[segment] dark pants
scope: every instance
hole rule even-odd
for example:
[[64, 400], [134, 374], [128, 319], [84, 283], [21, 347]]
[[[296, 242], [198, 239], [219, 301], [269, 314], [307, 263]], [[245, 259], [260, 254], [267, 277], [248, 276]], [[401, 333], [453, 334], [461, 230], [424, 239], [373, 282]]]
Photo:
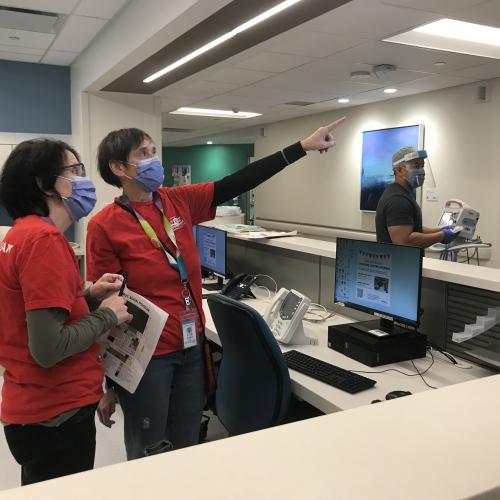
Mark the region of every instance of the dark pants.
[[70, 419], [57, 427], [48, 427], [40, 425], [30, 425], [11, 424], [4, 427], [5, 436], [10, 450], [14, 458], [21, 466], [21, 484], [25, 485], [34, 483], [92, 469], [94, 464], [96, 440], [95, 415], [96, 405], [94, 404], [82, 408]]
[[128, 460], [145, 457], [145, 449], [164, 441], [169, 441], [177, 449], [198, 444], [201, 419], [205, 398], [205, 369], [202, 346], [197, 346], [163, 355], [153, 356], [136, 391], [132, 395], [120, 386], [116, 386], [117, 393], [124, 416], [124, 435]]

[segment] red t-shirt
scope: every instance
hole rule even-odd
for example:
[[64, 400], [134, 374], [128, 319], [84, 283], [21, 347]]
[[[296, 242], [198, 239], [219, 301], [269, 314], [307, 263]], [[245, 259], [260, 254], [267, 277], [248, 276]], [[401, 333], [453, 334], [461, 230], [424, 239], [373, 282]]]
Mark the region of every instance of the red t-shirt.
[[[87, 229], [87, 279], [94, 282], [105, 272], [115, 273], [124, 271], [128, 273], [128, 288], [146, 298], [167, 312], [169, 316], [155, 351], [155, 355], [165, 354], [182, 349], [181, 329], [178, 314], [186, 308], [181, 295], [182, 289], [179, 273], [169, 264], [163, 249], [155, 248], [134, 216], [115, 203], [104, 208], [89, 221]], [[200, 310], [202, 316], [199, 326], [200, 334], [205, 320], [202, 308], [200, 259], [197, 251], [192, 229], [193, 225], [215, 218], [215, 210], [212, 206], [214, 185], [210, 182], [171, 188], [161, 188], [157, 191], [160, 196], [165, 214], [173, 228], [178, 246], [185, 263], [194, 299]], [[164, 229], [161, 213], [152, 202], [131, 202], [132, 207], [151, 224], [157, 235], [175, 256], [175, 250]]]
[[95, 344], [85, 351], [68, 357], [50, 368], [42, 368], [32, 357], [29, 350], [26, 311], [50, 308], [61, 308], [68, 311], [67, 324], [75, 323], [90, 312], [82, 292], [82, 282], [74, 253], [62, 233], [54, 226], [37, 216], [28, 216], [16, 220], [14, 226], [0, 244], [0, 363], [5, 368], [0, 419], [5, 422], [22, 424], [35, 423], [50, 419], [63, 412], [97, 402], [102, 394], [103, 369], [99, 354], [99, 346]]

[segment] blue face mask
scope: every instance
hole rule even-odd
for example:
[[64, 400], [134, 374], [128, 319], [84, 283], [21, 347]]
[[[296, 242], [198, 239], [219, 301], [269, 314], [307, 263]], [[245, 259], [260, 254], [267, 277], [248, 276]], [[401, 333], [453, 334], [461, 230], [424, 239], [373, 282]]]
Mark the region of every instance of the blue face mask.
[[72, 194], [68, 197], [61, 196], [64, 204], [73, 220], [77, 222], [83, 217], [87, 216], [91, 212], [95, 205], [97, 200], [95, 191], [95, 187], [92, 181], [87, 177], [72, 176], [70, 178], [58, 176], [71, 182], [72, 186]]
[[410, 171], [410, 175], [407, 179], [408, 183], [409, 183], [410, 187], [415, 188], [422, 186], [424, 182], [425, 178], [425, 172], [424, 168], [420, 168], [418, 169], [414, 169]]
[[154, 192], [163, 185], [164, 177], [164, 169], [162, 164], [158, 157], [138, 161], [135, 165], [137, 169], [137, 176], [133, 177], [133, 181], [140, 187], [147, 192]]

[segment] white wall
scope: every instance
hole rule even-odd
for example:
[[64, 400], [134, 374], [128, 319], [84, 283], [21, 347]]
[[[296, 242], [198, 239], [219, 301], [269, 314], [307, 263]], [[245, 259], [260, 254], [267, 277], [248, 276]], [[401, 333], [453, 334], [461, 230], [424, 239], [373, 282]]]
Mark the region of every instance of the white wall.
[[500, 268], [500, 226], [497, 219], [500, 214], [500, 199], [499, 195], [500, 177], [498, 146], [500, 139], [500, 79], [490, 81], [492, 97], [488, 103], [476, 102], [476, 84], [468, 85], [324, 113], [265, 126], [265, 137], [258, 137], [255, 146], [256, 157], [261, 157], [308, 135], [318, 127], [346, 114], [348, 120], [334, 133], [339, 145], [325, 156], [310, 152], [307, 157], [256, 189], [256, 215], [258, 219], [289, 222], [299, 224], [365, 231], [374, 231], [374, 214], [359, 211], [362, 131], [373, 129], [415, 124], [425, 124], [425, 147], [428, 151], [439, 197], [439, 203], [422, 201], [424, 226], [436, 226], [446, 200], [450, 198], [460, 198], [481, 212], [480, 220], [476, 234], [493, 244], [489, 265]]
[[[97, 94], [82, 93], [82, 106], [84, 119], [81, 133], [84, 140], [85, 163], [87, 167], [87, 172], [95, 184], [98, 202], [90, 217], [121, 193], [118, 189], [107, 184], [102, 180], [98, 172], [96, 159], [98, 146], [101, 141], [110, 131], [122, 128], [135, 127], [143, 130], [148, 133], [159, 147], [159, 152], [161, 156], [161, 103], [159, 98], [152, 96], [101, 93]], [[78, 226], [76, 240], [82, 244], [84, 243], [86, 234], [86, 223], [85, 218]]]

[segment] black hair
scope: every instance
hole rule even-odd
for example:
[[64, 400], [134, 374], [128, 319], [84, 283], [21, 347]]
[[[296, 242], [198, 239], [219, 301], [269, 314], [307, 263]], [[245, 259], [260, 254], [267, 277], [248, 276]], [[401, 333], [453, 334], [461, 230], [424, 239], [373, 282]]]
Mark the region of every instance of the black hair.
[[97, 160], [99, 173], [105, 182], [118, 188], [122, 187], [120, 180], [112, 171], [109, 165], [110, 161], [127, 162], [130, 152], [139, 147], [145, 139], [152, 141], [151, 137], [145, 132], [136, 128], [127, 128], [110, 132], [101, 142], [98, 148]]
[[70, 146], [63, 141], [50, 139], [35, 139], [22, 142], [15, 147], [6, 160], [0, 178], [0, 203], [4, 206], [8, 213], [13, 219], [34, 214], [45, 216], [49, 216], [49, 210], [46, 193], [52, 191], [59, 175], [60, 175], [65, 163], [65, 152], [70, 151], [80, 161], [78, 153]]

